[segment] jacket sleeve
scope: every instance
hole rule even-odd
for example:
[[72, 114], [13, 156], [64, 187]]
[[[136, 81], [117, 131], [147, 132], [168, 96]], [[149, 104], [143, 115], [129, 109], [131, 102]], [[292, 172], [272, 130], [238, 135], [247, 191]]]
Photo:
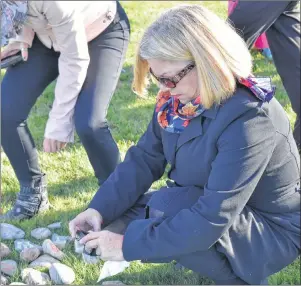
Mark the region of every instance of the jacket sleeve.
[[146, 131], [135, 146], [130, 147], [123, 162], [118, 165], [115, 170], [102, 186], [99, 189], [90, 203], [88, 207], [95, 209], [102, 215], [105, 226], [116, 219], [134, 204], [141, 195], [148, 191], [153, 182], [161, 178], [165, 170], [166, 164], [166, 160], [163, 151], [160, 129], [160, 127], [157, 122], [155, 114]]
[[260, 110], [252, 109], [231, 123], [221, 134], [217, 142], [218, 153], [211, 165], [211, 170], [208, 181], [204, 188], [204, 193], [191, 208], [183, 209], [173, 216], [164, 218], [133, 221], [128, 227], [124, 237], [123, 248], [124, 257], [127, 261], [138, 260], [150, 261], [166, 257], [174, 257], [198, 251], [208, 250], [229, 228], [248, 202], [270, 159], [274, 149], [275, 131], [270, 119]]
[[74, 108], [79, 94], [85, 80], [90, 59], [89, 54], [84, 22], [83, 17], [68, 1], [44, 1], [42, 8], [42, 12], [51, 28], [60, 52], [59, 63], [59, 74], [55, 89], [55, 97], [52, 108], [49, 114], [49, 118], [46, 126], [45, 137], [58, 140], [64, 142], [72, 142], [74, 139], [74, 126], [73, 122]]

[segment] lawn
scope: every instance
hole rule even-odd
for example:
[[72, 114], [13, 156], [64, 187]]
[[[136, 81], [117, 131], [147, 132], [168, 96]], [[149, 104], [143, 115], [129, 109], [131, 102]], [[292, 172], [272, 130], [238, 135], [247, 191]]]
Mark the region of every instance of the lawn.
[[[61, 152], [56, 154], [47, 154], [42, 152], [42, 143], [45, 126], [53, 98], [54, 85], [52, 84], [45, 91], [31, 112], [28, 122], [39, 151], [39, 156], [42, 169], [48, 174], [48, 187], [50, 199], [55, 208], [40, 216], [31, 220], [14, 224], [26, 231], [26, 237], [30, 239], [30, 230], [36, 227], [45, 226], [56, 221], [63, 221], [64, 227], [57, 233], [68, 236], [68, 221], [84, 209], [96, 191], [98, 186], [85, 152], [77, 136], [74, 144], [69, 146]], [[117, 90], [110, 105], [108, 116], [113, 135], [117, 142], [123, 157], [130, 145], [135, 144], [146, 128], [151, 116], [155, 101], [156, 88], [152, 87], [149, 98], [145, 99], [137, 98], [131, 90], [132, 72], [132, 67], [134, 60], [135, 47], [144, 30], [158, 15], [160, 11], [186, 1], [171, 2], [167, 1], [124, 1], [122, 3], [130, 19], [132, 32], [131, 41], [124, 66], [124, 71], [121, 75]], [[172, 264], [143, 264], [139, 262], [135, 262], [123, 273], [111, 279], [120, 280], [127, 284], [167, 285], [200, 284], [209, 284], [213, 282], [188, 270], [176, 270]], [[291, 108], [289, 100], [280, 79], [273, 65], [269, 63], [257, 52], [252, 52], [254, 57], [254, 74], [261, 74], [270, 75], [277, 86], [277, 92], [276, 96], [287, 112], [292, 124], [294, 123], [295, 115]], [[1, 155], [2, 195], [1, 209], [5, 212], [12, 206], [19, 186], [13, 171], [3, 151]], [[65, 252], [70, 255], [62, 262], [74, 268], [76, 275], [75, 284], [95, 284], [99, 273], [100, 265], [85, 265], [73, 252], [73, 245], [69, 245]], [[300, 261], [296, 260], [292, 265], [270, 277], [269, 283], [274, 285], [285, 284], [300, 285]], [[194, 3], [201, 3], [224, 18], [226, 17], [227, 1], [195, 1]], [[164, 177], [153, 185], [158, 188], [164, 184]], [[18, 254], [14, 251], [9, 258], [19, 260]], [[20, 281], [19, 272], [11, 281]]]

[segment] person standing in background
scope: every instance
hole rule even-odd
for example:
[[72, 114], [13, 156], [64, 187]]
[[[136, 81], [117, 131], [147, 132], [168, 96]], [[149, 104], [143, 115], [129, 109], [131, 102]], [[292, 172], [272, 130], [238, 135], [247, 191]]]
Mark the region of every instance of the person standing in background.
[[[264, 33], [259, 36], [254, 44], [254, 48], [260, 52], [261, 52], [264, 57], [270, 61], [274, 60], [273, 59], [265, 33]], [[239, 0], [228, 0], [228, 15], [230, 15], [236, 6]]]
[[69, 142], [74, 142], [74, 129], [76, 130], [85, 149], [100, 185], [108, 178], [120, 161], [119, 151], [108, 126], [106, 116], [109, 104], [116, 87], [122, 68], [129, 40], [130, 26], [126, 13], [118, 1], [13, 1], [3, 0], [1, 4], [1, 48], [1, 60], [22, 51], [24, 61], [8, 68], [1, 84], [1, 144], [14, 170], [20, 184], [20, 191], [13, 209], [0, 217], [2, 219], [28, 219], [49, 208], [45, 174], [40, 169], [37, 151], [26, 121], [30, 111], [38, 98], [49, 84], [56, 79], [55, 97], [46, 126], [43, 145], [44, 152], [58, 152]]
[[281, 78], [282, 82], [291, 102], [292, 108], [297, 115], [294, 128], [294, 137], [300, 151], [300, 141], [300, 1], [239, 1], [232, 13], [228, 16], [228, 21], [236, 28], [238, 33], [242, 36], [250, 49], [258, 37], [265, 31], [277, 71]]

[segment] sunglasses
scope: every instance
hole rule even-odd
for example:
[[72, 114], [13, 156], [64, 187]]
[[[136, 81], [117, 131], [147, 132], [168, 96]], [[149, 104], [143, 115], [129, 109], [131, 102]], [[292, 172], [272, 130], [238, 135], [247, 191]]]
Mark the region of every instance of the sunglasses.
[[159, 77], [156, 76], [151, 69], [151, 67], [149, 71], [152, 76], [161, 84], [168, 88], [175, 88], [180, 81], [196, 66], [194, 65], [196, 64], [192, 63], [188, 65], [176, 75], [175, 76], [171, 78]]

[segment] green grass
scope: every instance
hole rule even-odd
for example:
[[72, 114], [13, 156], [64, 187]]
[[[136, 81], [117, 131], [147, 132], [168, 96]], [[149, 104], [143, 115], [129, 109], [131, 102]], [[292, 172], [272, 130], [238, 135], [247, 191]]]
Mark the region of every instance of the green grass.
[[[47, 154], [42, 152], [42, 143], [45, 125], [53, 98], [53, 89], [55, 85], [51, 84], [40, 98], [31, 113], [28, 122], [39, 151], [39, 156], [42, 169], [48, 174], [48, 186], [51, 202], [56, 208], [31, 220], [15, 224], [26, 231], [26, 235], [30, 239], [30, 232], [33, 228], [46, 225], [56, 221], [62, 221], [65, 225], [58, 233], [64, 235], [68, 234], [67, 222], [84, 209], [97, 189], [97, 183], [85, 152], [77, 136], [74, 144], [69, 146], [61, 152], [56, 154]], [[145, 29], [158, 15], [163, 10], [181, 2], [153, 1], [146, 2], [132, 1], [127, 1], [123, 4], [130, 18], [132, 31], [130, 43], [124, 67], [126, 72], [122, 73], [117, 89], [110, 106], [108, 116], [113, 134], [123, 155], [131, 145], [135, 144], [145, 129], [151, 116], [155, 101], [156, 88], [152, 88], [148, 99], [139, 99], [131, 91], [130, 87], [132, 79], [132, 68], [136, 44]], [[188, 284], [192, 285], [199, 284], [208, 284], [212, 282], [188, 270], [180, 271], [175, 270], [173, 264], [144, 264], [136, 262], [123, 273], [111, 279], [115, 280], [119, 279], [128, 284], [145, 284], [149, 285], [168, 284]], [[279, 76], [276, 72], [274, 66], [270, 64], [258, 52], [252, 52], [254, 57], [254, 74], [269, 74], [278, 87], [276, 96], [287, 112], [292, 124], [296, 117], [291, 108], [290, 103]], [[12, 205], [19, 187], [13, 171], [6, 156], [2, 152], [2, 209], [5, 213]], [[76, 275], [75, 284], [95, 284], [99, 273], [99, 265], [85, 265], [72, 251], [73, 246], [71, 245], [65, 250], [70, 256], [63, 262], [75, 269]], [[300, 284], [300, 261], [296, 260], [295, 262], [282, 271], [271, 276], [269, 282], [273, 284], [287, 284], [296, 285]], [[226, 16], [226, 1], [204, 1], [203, 4], [223, 18]], [[164, 178], [153, 184], [157, 188], [163, 185]], [[11, 258], [19, 260], [17, 253], [12, 252]], [[21, 281], [18, 273], [11, 281]], [[26, 265], [20, 264], [20, 270]]]

